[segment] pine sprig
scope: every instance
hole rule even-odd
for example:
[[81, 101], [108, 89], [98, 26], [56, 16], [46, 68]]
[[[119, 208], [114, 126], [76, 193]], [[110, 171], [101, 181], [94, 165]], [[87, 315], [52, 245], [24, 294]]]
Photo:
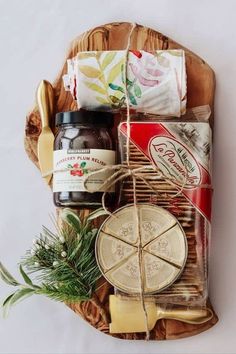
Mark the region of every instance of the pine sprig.
[[[91, 227], [93, 219], [105, 214], [104, 210], [100, 209], [90, 214], [83, 220], [73, 211], [69, 209], [64, 209], [61, 216], [64, 222], [62, 229], [58, 226], [55, 234], [44, 226], [39, 238], [35, 239], [33, 243], [33, 248], [27, 251], [20, 265], [20, 272], [25, 283], [18, 282], [6, 269], [1, 263], [0, 266], [0, 275], [7, 284], [17, 287], [17, 290], [2, 303], [6, 313], [11, 306], [26, 297], [36, 294], [44, 295], [52, 299], [69, 303], [84, 301], [91, 299], [95, 290], [97, 281], [101, 275], [96, 262], [94, 246], [97, 229]], [[32, 273], [34, 273], [34, 281], [31, 280]], [[23, 270], [26, 269], [27, 273]]]

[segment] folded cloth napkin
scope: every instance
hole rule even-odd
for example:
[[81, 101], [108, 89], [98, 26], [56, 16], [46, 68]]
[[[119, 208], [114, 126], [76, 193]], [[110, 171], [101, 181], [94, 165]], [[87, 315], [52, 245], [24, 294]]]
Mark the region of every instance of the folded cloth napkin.
[[[126, 64], [126, 51], [122, 50], [118, 51], [95, 51], [79, 52], [76, 57], [68, 60], [68, 73], [63, 77], [65, 89], [71, 92], [79, 107], [94, 110], [115, 110], [121, 108], [126, 107], [125, 82], [125, 78], [130, 107], [140, 112], [144, 112], [153, 114], [174, 116], [178, 117], [185, 113], [186, 107], [186, 81], [185, 54], [183, 50], [158, 50], [153, 52], [139, 51], [129, 51]], [[127, 75], [124, 74], [127, 69]]]

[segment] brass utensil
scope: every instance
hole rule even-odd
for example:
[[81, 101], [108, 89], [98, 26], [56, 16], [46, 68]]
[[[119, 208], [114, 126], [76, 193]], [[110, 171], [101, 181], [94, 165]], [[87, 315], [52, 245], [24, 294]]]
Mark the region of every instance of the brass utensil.
[[[110, 333], [123, 333], [146, 332], [146, 322], [141, 301], [125, 299], [114, 295], [110, 295], [109, 300], [111, 318], [110, 329]], [[163, 308], [155, 303], [156, 302], [145, 302], [148, 321], [148, 330], [152, 330], [159, 319], [173, 319], [192, 324], [199, 324], [204, 323], [211, 319], [213, 315], [212, 311], [208, 308], [191, 308], [183, 306], [176, 308]]]
[[[46, 80], [42, 80], [39, 85], [37, 91], [37, 102], [42, 124], [42, 130], [38, 140], [38, 156], [39, 164], [42, 175], [43, 175], [53, 170], [53, 152], [54, 136], [49, 123], [53, 113], [54, 94], [52, 85]], [[50, 175], [43, 177], [48, 185], [51, 181], [52, 173]]]

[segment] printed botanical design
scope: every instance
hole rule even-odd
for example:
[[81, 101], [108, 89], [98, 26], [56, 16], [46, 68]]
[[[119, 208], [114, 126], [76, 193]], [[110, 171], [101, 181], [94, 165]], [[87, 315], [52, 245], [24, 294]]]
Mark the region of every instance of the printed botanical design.
[[[146, 86], [153, 87], [159, 84], [161, 82], [160, 81], [159, 77], [163, 75], [162, 71], [156, 68], [156, 60], [155, 56], [151, 55], [146, 58], [145, 62], [141, 60], [138, 60], [135, 64], [131, 62], [129, 64], [130, 67], [132, 72], [135, 77], [135, 79], [139, 81], [141, 85]], [[140, 59], [142, 58], [142, 53], [137, 51], [133, 52], [133, 54]]]
[[[80, 65], [79, 70], [87, 77], [91, 79], [98, 79], [100, 84], [88, 81], [84, 81], [85, 85], [92, 90], [97, 92], [100, 96], [96, 96], [96, 100], [102, 104], [111, 106], [113, 108], [120, 108], [125, 105], [126, 98], [125, 91], [125, 81], [128, 95], [131, 104], [137, 106], [138, 104], [137, 99], [141, 98], [142, 94], [141, 86], [147, 86], [152, 87], [158, 85], [160, 81], [159, 78], [163, 73], [163, 72], [155, 68], [156, 64], [156, 58], [152, 55], [147, 58], [144, 63], [141, 59], [143, 55], [140, 51], [131, 51], [131, 53], [139, 59], [136, 63], [128, 63], [129, 69], [127, 73], [128, 77], [125, 79], [125, 57], [123, 56], [120, 61], [111, 68], [107, 77], [105, 76], [104, 71], [112, 62], [115, 59], [117, 52], [108, 52], [103, 60], [101, 62], [101, 52], [91, 53], [80, 53], [78, 56], [79, 59], [85, 59], [91, 57], [97, 58], [96, 59], [100, 70], [88, 65]], [[121, 76], [122, 85], [113, 84], [118, 76]], [[109, 88], [115, 92], [113, 94], [109, 94]], [[130, 74], [132, 74], [132, 80]], [[167, 66], [166, 62], [165, 66]]]
[[[140, 86], [136, 83], [138, 78], [134, 78], [132, 81], [127, 78], [126, 79], [126, 87], [130, 102], [134, 105], [137, 105], [137, 98], [139, 98], [142, 96], [142, 92]], [[109, 87], [117, 93], [117, 92], [121, 92], [123, 94], [121, 98], [116, 102], [120, 104], [118, 105], [121, 107], [125, 105], [126, 98], [125, 91], [125, 71], [124, 64], [122, 64], [121, 71], [122, 82], [123, 86], [121, 86], [111, 83], [109, 83]], [[114, 95], [113, 97], [112, 95], [113, 99], [114, 101]]]
[[68, 163], [67, 168], [70, 169], [70, 175], [74, 176], [78, 176], [81, 177], [86, 174], [88, 174], [88, 170], [86, 168], [86, 163], [87, 162], [83, 161], [79, 164], [79, 163], [72, 164], [74, 165], [69, 164]]
[[[93, 66], [83, 65], [79, 65], [79, 69], [81, 73], [85, 76], [90, 79], [97, 79], [96, 83], [89, 81], [84, 80], [84, 84], [90, 89], [96, 92], [98, 95], [95, 97], [97, 101], [103, 105], [107, 105], [112, 107], [117, 108], [121, 107], [123, 103], [122, 92], [121, 90], [117, 90], [117, 92], [112, 95], [109, 94], [109, 85], [114, 82], [117, 77], [124, 69], [124, 62], [125, 58], [123, 56], [116, 64], [112, 66], [106, 78], [104, 72], [106, 68], [110, 65], [116, 56], [117, 52], [108, 52], [102, 60], [101, 57], [102, 52], [97, 52], [91, 53], [85, 52], [87, 53], [78, 53], [78, 60], [87, 59], [92, 57], [97, 60], [98, 68], [94, 68]], [[124, 89], [120, 87], [123, 91], [124, 93]]]
[[77, 101], [79, 107], [88, 107], [95, 110], [98, 109], [102, 110], [117, 109], [127, 106], [126, 100], [128, 96], [130, 106], [139, 111], [161, 115], [179, 116], [185, 112], [186, 106], [186, 83], [185, 60], [184, 50], [159, 50], [151, 52], [147, 52], [142, 50], [130, 50], [128, 56], [126, 63], [126, 50], [117, 50], [119, 51], [79, 52], [75, 58], [68, 60], [68, 74], [63, 77], [65, 87]]

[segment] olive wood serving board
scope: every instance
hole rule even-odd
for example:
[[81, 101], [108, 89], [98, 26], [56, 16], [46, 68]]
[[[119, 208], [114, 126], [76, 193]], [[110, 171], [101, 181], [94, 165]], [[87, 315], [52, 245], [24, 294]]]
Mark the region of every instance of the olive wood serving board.
[[[131, 36], [130, 49], [151, 51], [159, 49], [177, 49], [181, 48], [185, 49], [186, 56], [187, 78], [187, 107], [189, 108], [201, 105], [209, 104], [213, 112], [214, 102], [215, 80], [214, 72], [206, 62], [190, 51], [171, 39], [157, 31], [137, 24]], [[100, 26], [92, 29], [79, 36], [72, 42], [63, 67], [53, 85], [55, 98], [55, 113], [62, 111], [67, 111], [76, 109], [76, 105], [73, 101], [70, 92], [66, 92], [63, 87], [62, 76], [66, 73], [67, 67], [66, 60], [75, 56], [79, 51], [100, 50], [119, 50], [126, 49], [127, 43], [132, 26], [132, 24], [127, 22], [116, 22]], [[69, 307], [93, 326], [103, 332], [109, 334], [109, 317], [108, 302], [109, 294], [113, 292], [113, 288], [102, 278], [102, 286], [92, 301], [83, 302], [76, 304], [67, 304]], [[198, 325], [193, 325], [174, 320], [159, 320], [151, 333], [150, 339], [155, 340], [173, 339], [182, 338], [194, 335], [206, 330], [213, 326], [218, 320], [215, 312], [213, 318], [204, 324]], [[39, 113], [36, 104], [26, 117], [25, 134], [24, 140], [26, 152], [34, 164], [38, 167], [37, 146], [38, 138], [41, 131], [41, 125]], [[119, 338], [128, 339], [145, 339], [145, 333], [133, 333], [131, 334], [122, 334], [112, 335]], [[51, 128], [55, 131], [54, 119], [51, 120]], [[213, 113], [210, 121], [213, 127]], [[107, 317], [107, 321], [103, 320]], [[85, 210], [84, 213], [89, 212]]]

